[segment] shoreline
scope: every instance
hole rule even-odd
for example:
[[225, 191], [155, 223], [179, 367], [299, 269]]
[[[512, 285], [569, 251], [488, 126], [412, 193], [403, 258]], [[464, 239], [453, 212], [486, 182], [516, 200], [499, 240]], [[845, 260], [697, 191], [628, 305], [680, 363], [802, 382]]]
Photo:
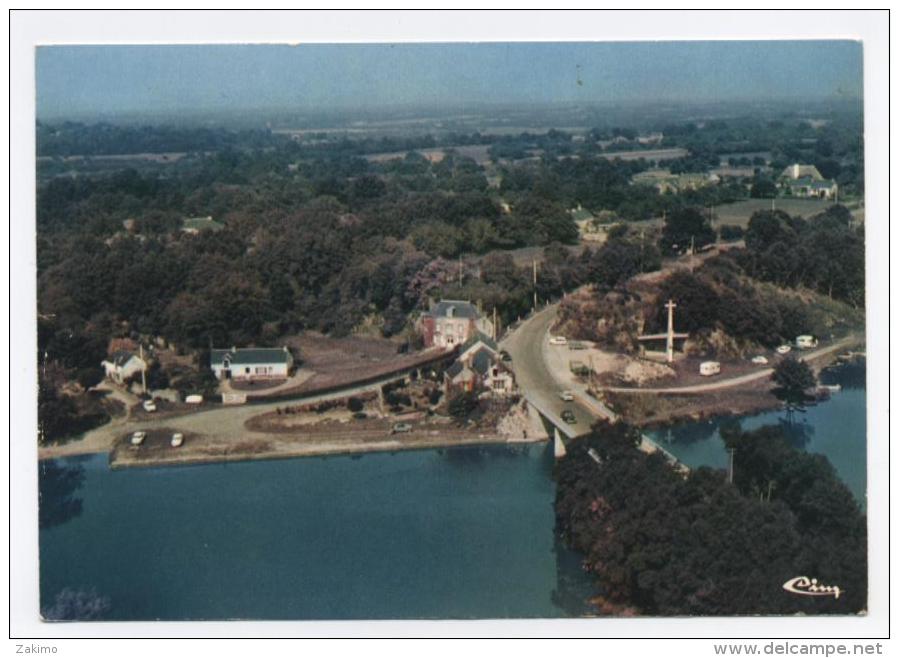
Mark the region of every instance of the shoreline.
[[248, 461], [262, 461], [311, 457], [364, 455], [374, 453], [386, 453], [466, 447], [505, 445], [528, 445], [547, 442], [548, 437], [524, 438], [510, 438], [497, 435], [475, 437], [448, 441], [441, 439], [432, 440], [419, 438], [408, 440], [392, 440], [341, 445], [333, 443], [317, 443], [292, 446], [282, 443], [264, 452], [238, 451], [217, 454], [201, 453], [170, 453], [140, 458], [128, 457], [128, 448], [117, 447], [105, 452], [109, 455], [108, 465], [111, 470], [199, 465]]

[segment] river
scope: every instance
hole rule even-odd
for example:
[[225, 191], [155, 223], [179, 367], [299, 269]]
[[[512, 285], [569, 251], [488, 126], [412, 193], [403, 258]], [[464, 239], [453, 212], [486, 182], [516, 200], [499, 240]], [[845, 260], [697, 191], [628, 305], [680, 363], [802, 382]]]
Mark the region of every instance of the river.
[[[794, 447], [825, 455], [862, 507], [866, 508], [866, 411], [865, 368], [863, 363], [831, 368], [821, 372], [821, 383], [841, 385], [841, 391], [833, 394], [830, 400], [808, 407], [804, 413], [795, 413], [790, 420], [784, 411], [773, 411], [736, 418], [744, 430], [751, 430], [766, 425], [781, 425]], [[719, 432], [722, 422], [733, 422], [732, 418], [717, 418], [704, 421], [684, 423], [649, 432], [649, 436], [689, 467], [707, 466], [727, 468], [728, 456]]]
[[148, 469], [109, 470], [105, 455], [48, 462], [42, 482], [44, 528], [40, 531], [42, 611], [52, 617], [92, 617], [121, 620], [170, 619], [297, 619], [558, 617], [581, 613], [590, 588], [575, 556], [555, 542], [551, 451], [545, 443], [508, 447], [465, 448]]
[[[315, 619], [567, 617], [586, 614], [591, 587], [577, 556], [560, 545], [554, 534], [552, 451], [545, 443], [515, 446], [499, 446], [111, 471], [105, 455], [43, 462], [41, 482], [40, 579], [43, 611], [47, 617], [128, 620], [169, 619]], [[826, 455], [863, 505], [865, 488], [865, 395], [863, 370], [826, 372], [822, 379], [844, 386], [831, 400], [810, 408], [794, 426], [791, 436], [798, 447]], [[727, 458], [716, 422], [702, 422], [656, 432], [656, 437], [687, 465], [725, 467]], [[782, 411], [740, 418], [745, 429], [783, 420]]]

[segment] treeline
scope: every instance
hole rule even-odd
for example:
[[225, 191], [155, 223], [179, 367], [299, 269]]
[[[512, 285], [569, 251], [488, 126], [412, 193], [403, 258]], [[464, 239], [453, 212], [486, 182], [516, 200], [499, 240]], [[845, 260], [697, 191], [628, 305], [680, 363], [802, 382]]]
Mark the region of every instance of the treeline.
[[268, 130], [232, 130], [194, 127], [184, 128], [169, 126], [134, 126], [104, 123], [88, 124], [69, 122], [54, 124], [36, 122], [36, 150], [38, 156], [60, 157], [77, 155], [84, 156], [119, 155], [124, 154], [215, 151], [227, 148], [261, 148], [274, 146], [278, 141]]
[[[557, 462], [556, 525], [565, 542], [584, 556], [584, 567], [595, 579], [600, 613], [654, 615], [855, 614], [867, 609], [866, 518], [825, 457], [803, 453], [789, 446], [779, 427], [765, 427], [750, 433], [733, 427], [724, 432], [726, 443], [735, 450], [735, 481], [729, 485], [723, 473], [703, 466], [685, 477], [673, 469], [659, 452], [649, 455], [639, 450], [640, 433], [625, 424], [597, 425], [591, 434], [571, 444], [567, 456]], [[803, 575], [840, 588], [840, 597], [800, 596], [784, 591], [785, 582]]]
[[[724, 120], [713, 120], [700, 123], [681, 123], [668, 125], [663, 128], [664, 137], [663, 146], [688, 148], [693, 159], [711, 161], [723, 155], [768, 153], [774, 174], [778, 175], [787, 165], [798, 162], [815, 165], [825, 178], [834, 178], [849, 194], [862, 194], [864, 189], [864, 152], [862, 132], [862, 115], [860, 111], [829, 114], [826, 119], [815, 123], [796, 117], [781, 119], [758, 119], [747, 117]], [[735, 164], [749, 164], [745, 161], [734, 158]]]

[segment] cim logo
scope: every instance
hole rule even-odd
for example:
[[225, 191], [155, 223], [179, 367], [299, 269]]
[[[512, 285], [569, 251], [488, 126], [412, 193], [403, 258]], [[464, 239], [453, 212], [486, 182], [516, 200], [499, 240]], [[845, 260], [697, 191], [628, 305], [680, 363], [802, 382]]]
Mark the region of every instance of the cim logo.
[[819, 584], [817, 579], [800, 576], [787, 581], [782, 586], [784, 590], [796, 594], [808, 596], [832, 596], [837, 600], [843, 591], [837, 586], [827, 586]]

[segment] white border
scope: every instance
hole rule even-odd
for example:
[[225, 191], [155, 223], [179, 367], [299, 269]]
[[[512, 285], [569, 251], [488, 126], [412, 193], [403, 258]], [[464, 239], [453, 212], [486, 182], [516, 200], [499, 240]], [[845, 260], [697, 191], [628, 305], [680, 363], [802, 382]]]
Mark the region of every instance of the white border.
[[[888, 15], [860, 12], [678, 12], [440, 12], [330, 12], [299, 13], [116, 12], [53, 12], [11, 14], [10, 141], [11, 192], [10, 267], [15, 285], [10, 287], [11, 332], [10, 381], [17, 382], [10, 399], [11, 445], [11, 633], [18, 637], [251, 636], [562, 636], [639, 637], [694, 636], [727, 637], [882, 637], [887, 635], [887, 495], [888, 383], [887, 288], [884, 270], [889, 264], [887, 174]], [[870, 614], [859, 618], [581, 620], [442, 622], [266, 622], [43, 624], [37, 620], [37, 559], [35, 447], [36, 424], [34, 230], [34, 79], [33, 45], [53, 43], [342, 42], [623, 40], [851, 38], [864, 40], [868, 287], [868, 349], [875, 357], [868, 360], [868, 454], [870, 575]], [[667, 642], [655, 646], [659, 652], [673, 649]]]

